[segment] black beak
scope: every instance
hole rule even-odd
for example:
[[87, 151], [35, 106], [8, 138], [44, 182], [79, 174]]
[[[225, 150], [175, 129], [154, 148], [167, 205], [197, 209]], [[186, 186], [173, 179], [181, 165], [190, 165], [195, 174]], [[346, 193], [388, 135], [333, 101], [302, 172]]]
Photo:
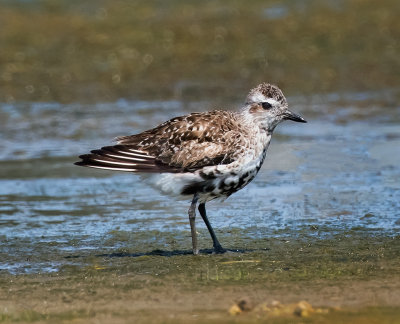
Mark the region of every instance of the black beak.
[[284, 115], [284, 119], [291, 120], [297, 122], [307, 123], [307, 121], [299, 115], [298, 115], [294, 113], [287, 109]]

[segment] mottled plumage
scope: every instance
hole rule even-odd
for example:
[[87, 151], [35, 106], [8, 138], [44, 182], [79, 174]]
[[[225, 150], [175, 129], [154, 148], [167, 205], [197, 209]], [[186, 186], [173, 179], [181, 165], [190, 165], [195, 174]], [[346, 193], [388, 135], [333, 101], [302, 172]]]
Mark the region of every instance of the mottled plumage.
[[194, 196], [189, 211], [194, 253], [198, 252], [194, 221], [196, 203], [200, 202], [199, 211], [211, 234], [216, 252], [224, 251], [216, 238], [205, 212], [205, 203], [211, 199], [227, 197], [242, 188], [254, 178], [264, 161], [272, 133], [278, 123], [285, 119], [289, 119], [300, 122], [306, 122], [301, 117], [289, 111], [285, 97], [279, 88], [264, 82], [250, 91], [244, 107], [236, 112], [218, 110], [176, 117], [154, 128], [135, 135], [125, 136], [117, 138], [118, 145], [108, 146], [79, 157], [83, 160], [75, 164], [96, 168], [147, 174], [146, 181], [166, 194], [186, 196]]

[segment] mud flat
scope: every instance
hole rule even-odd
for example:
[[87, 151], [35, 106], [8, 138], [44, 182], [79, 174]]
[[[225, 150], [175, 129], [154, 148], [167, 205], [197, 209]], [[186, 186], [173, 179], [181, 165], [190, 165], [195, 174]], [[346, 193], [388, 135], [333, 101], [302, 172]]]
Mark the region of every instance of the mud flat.
[[[319, 238], [309, 233], [312, 229], [304, 229], [296, 239], [265, 239], [251, 240], [245, 235], [234, 234], [235, 245], [246, 246], [247, 251], [236, 251], [228, 244], [232, 251], [222, 255], [203, 254], [199, 256], [191, 256], [189, 250], [176, 249], [172, 252], [157, 250], [137, 254], [137, 246], [113, 254], [84, 252], [68, 256], [52, 255], [49, 250], [48, 260], [75, 259], [75, 265], [65, 264], [56, 272], [12, 275], [3, 272], [0, 277], [0, 318], [2, 322], [43, 322], [106, 323], [112, 321], [118, 323], [132, 321], [145, 323], [152, 322], [183, 323], [188, 322], [245, 323], [262, 322], [266, 319], [279, 323], [305, 322], [310, 323], [331, 323], [355, 321], [366, 323], [396, 323], [400, 317], [400, 264], [399, 260], [400, 236], [384, 237], [370, 232], [354, 231], [326, 238]], [[305, 317], [285, 314], [277, 316], [256, 310], [257, 305], [268, 302], [278, 301], [283, 304], [294, 303], [305, 300], [315, 308], [323, 308], [324, 312], [309, 314]], [[229, 307], [243, 299], [248, 300], [250, 309], [238, 315], [229, 314]], [[232, 241], [230, 236], [222, 235], [222, 241]]]

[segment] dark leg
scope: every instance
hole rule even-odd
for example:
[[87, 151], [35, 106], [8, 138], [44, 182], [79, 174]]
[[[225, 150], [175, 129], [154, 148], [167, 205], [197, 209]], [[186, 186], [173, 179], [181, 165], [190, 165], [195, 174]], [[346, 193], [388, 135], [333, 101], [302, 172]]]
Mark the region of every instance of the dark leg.
[[195, 223], [196, 213], [196, 206], [198, 199], [197, 194], [195, 194], [192, 201], [191, 205], [188, 211], [189, 216], [189, 220], [191, 229], [192, 242], [193, 254], [195, 255], [199, 253], [197, 246], [197, 236]]
[[214, 251], [217, 253], [225, 253], [226, 251], [221, 245], [218, 240], [210, 223], [208, 219], [206, 214], [205, 203], [200, 203], [198, 209], [204, 222], [206, 225], [212, 238], [213, 242]]

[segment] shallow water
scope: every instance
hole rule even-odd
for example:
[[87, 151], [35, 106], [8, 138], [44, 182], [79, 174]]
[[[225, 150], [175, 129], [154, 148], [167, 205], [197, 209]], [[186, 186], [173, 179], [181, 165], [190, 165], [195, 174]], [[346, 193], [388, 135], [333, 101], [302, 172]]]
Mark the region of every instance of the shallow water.
[[[109, 254], [127, 251], [140, 254], [155, 250], [168, 251], [190, 251], [191, 243], [187, 212], [189, 202], [176, 200], [163, 196], [140, 182], [138, 176], [76, 167], [72, 164], [79, 154], [109, 144], [114, 137], [139, 132], [177, 115], [213, 108], [213, 103], [203, 102], [185, 103], [178, 101], [120, 101], [89, 105], [44, 103], [0, 104], [0, 271], [15, 273], [54, 272], [70, 265], [80, 265], [79, 256]], [[333, 94], [322, 97], [308, 98], [294, 97], [289, 99], [292, 109], [305, 117], [309, 124], [287, 122], [278, 126], [262, 170], [250, 185], [223, 202], [212, 202], [207, 205], [210, 220], [227, 249], [254, 249], [253, 240], [272, 237], [286, 240], [306, 234], [321, 237], [330, 237], [335, 234], [362, 230], [371, 235], [377, 234], [391, 236], [399, 233], [400, 225], [400, 106], [379, 104], [380, 95], [387, 98], [388, 94], [352, 93], [343, 96]], [[201, 248], [211, 248], [211, 242], [203, 223], [198, 219]]]

